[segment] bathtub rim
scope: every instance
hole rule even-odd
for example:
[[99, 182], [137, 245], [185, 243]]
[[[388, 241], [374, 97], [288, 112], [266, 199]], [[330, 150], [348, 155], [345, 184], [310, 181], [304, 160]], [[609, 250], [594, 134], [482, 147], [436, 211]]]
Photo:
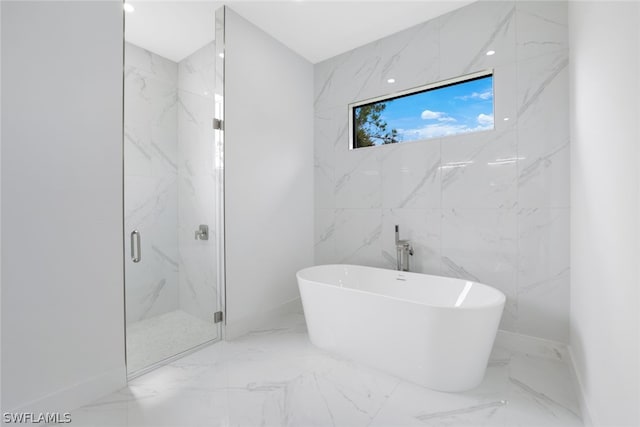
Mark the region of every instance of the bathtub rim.
[[506, 295], [500, 290], [492, 286], [482, 283], [465, 279], [414, 272], [401, 272], [433, 277], [450, 279], [464, 281], [470, 281], [482, 287], [488, 288], [492, 291], [497, 293], [500, 298], [495, 302], [485, 304], [480, 306], [464, 307], [437, 305], [425, 303], [417, 301], [359, 289], [334, 285], [300, 277], [300, 273], [314, 268], [335, 266], [344, 267], [355, 267], [389, 271], [398, 271], [384, 268], [352, 264], [319, 264], [301, 269], [296, 272], [296, 278], [298, 282], [298, 286], [301, 286], [301, 280], [317, 285], [329, 288], [336, 288], [345, 291], [376, 296], [413, 304], [439, 310], [485, 310], [502, 306], [503, 308], [506, 303]]

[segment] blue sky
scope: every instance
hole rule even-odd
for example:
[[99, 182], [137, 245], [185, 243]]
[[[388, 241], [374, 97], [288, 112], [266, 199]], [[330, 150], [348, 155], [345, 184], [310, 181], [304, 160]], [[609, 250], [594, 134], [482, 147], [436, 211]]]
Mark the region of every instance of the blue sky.
[[386, 109], [382, 112], [382, 119], [388, 123], [388, 129], [396, 129], [402, 142], [443, 136], [474, 131], [493, 129], [493, 88], [492, 75], [483, 78], [388, 101]]

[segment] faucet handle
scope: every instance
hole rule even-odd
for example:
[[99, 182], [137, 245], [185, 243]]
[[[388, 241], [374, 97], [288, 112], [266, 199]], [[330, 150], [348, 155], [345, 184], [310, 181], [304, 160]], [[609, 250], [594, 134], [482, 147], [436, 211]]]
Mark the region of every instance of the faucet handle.
[[195, 239], [198, 240], [209, 240], [209, 230], [207, 225], [203, 224], [202, 223], [196, 231], [195, 229]]
[[402, 240], [402, 246], [404, 250], [406, 250], [409, 255], [412, 256], [414, 255], [414, 251], [412, 246], [409, 240]]

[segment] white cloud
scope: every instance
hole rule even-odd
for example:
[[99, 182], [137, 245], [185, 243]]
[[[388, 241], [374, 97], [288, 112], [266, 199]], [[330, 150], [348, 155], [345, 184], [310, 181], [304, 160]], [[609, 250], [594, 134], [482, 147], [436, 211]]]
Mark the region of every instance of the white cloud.
[[487, 100], [492, 98], [493, 96], [493, 92], [492, 90], [488, 90], [483, 92], [477, 93], [479, 92], [473, 92], [472, 94], [463, 96], [456, 97], [456, 99], [460, 99], [466, 101], [470, 99], [476, 99]]
[[428, 110], [424, 110], [421, 114], [421, 118], [424, 120], [436, 120], [440, 122], [455, 122], [458, 121], [454, 118], [449, 116], [445, 113], [443, 112], [439, 112]]
[[487, 124], [483, 124], [473, 127], [463, 124], [454, 124], [442, 122], [425, 125], [424, 127], [399, 131], [399, 133], [404, 141], [408, 141], [433, 138], [479, 131], [490, 130], [493, 126], [493, 122]]
[[458, 121], [454, 118], [449, 116], [444, 116], [446, 117], [439, 117], [437, 120], [440, 122], [454, 122]]
[[428, 110], [424, 110], [421, 114], [421, 118], [424, 120], [431, 120], [438, 119], [444, 116], [446, 114], [442, 112], [436, 112]]
[[466, 126], [462, 125], [455, 125], [444, 123], [433, 123], [420, 128], [404, 130], [402, 134], [404, 140], [412, 140], [432, 138], [461, 133], [464, 133], [468, 131]]
[[477, 118], [477, 122], [482, 126], [489, 126], [493, 125], [494, 121], [494, 119], [493, 115], [478, 114]]

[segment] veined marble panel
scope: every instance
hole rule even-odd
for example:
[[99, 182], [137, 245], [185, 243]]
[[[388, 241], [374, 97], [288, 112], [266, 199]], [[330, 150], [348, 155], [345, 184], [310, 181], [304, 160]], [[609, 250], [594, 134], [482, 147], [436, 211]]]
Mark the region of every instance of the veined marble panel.
[[541, 127], [536, 129], [518, 130], [518, 198], [519, 206], [528, 208], [545, 207], [568, 208], [570, 203], [569, 171], [570, 157], [570, 142], [568, 136], [562, 137], [557, 134], [550, 134], [549, 128]]
[[320, 208], [325, 209], [335, 207], [335, 196], [334, 192], [335, 186], [335, 160], [334, 155], [335, 147], [339, 144], [348, 145], [348, 113], [345, 108], [335, 108], [320, 112], [316, 111], [314, 118], [314, 200], [316, 209]]
[[[189, 176], [208, 176], [213, 174], [214, 162], [213, 155], [214, 145], [214, 131], [212, 127], [212, 118], [214, 106], [212, 99], [179, 90], [179, 106], [178, 111], [179, 133], [179, 151], [178, 155], [180, 171], [184, 171]], [[185, 176], [181, 173], [181, 178]]]
[[158, 184], [168, 178], [175, 178], [177, 174], [177, 150], [175, 126], [171, 129], [167, 127], [156, 127], [143, 122], [132, 121], [125, 123], [124, 138], [125, 176], [142, 176], [152, 178]]
[[519, 171], [519, 206], [524, 207], [569, 207], [569, 140], [568, 69], [568, 52], [564, 50], [518, 63], [518, 112]]
[[492, 286], [502, 291], [507, 298], [501, 322], [501, 329], [514, 330], [518, 314], [517, 285], [517, 217], [514, 210], [482, 209], [448, 209], [443, 212], [442, 231], [442, 267], [444, 275], [472, 280]]
[[[370, 97], [378, 96], [382, 93], [391, 93], [416, 87], [441, 80], [439, 67], [440, 63], [439, 38], [440, 23], [436, 19], [415, 26], [380, 40], [374, 43], [377, 51], [381, 53], [382, 60], [380, 68], [372, 80], [371, 87], [363, 95]], [[388, 78], [393, 78], [396, 83], [388, 84]]]
[[425, 209], [441, 208], [441, 139], [431, 139], [430, 140], [405, 143], [393, 144], [379, 148], [379, 154], [381, 161], [382, 195], [382, 207], [386, 209], [400, 208]]
[[560, 342], [567, 342], [569, 333], [569, 317], [566, 308], [569, 303], [570, 262], [569, 257], [569, 209], [534, 208], [532, 209], [521, 209], [518, 213], [518, 302], [518, 333], [548, 337]]
[[519, 61], [560, 50], [566, 50], [568, 46], [568, 1], [547, 1], [543, 2], [531, 1], [516, 1], [517, 57]]
[[[217, 291], [217, 253], [216, 249], [217, 235], [213, 220], [215, 205], [212, 192], [213, 186], [213, 179], [195, 179], [191, 184], [195, 190], [195, 194], [191, 194], [186, 191], [179, 192], [179, 222], [178, 233], [180, 265], [179, 282], [179, 305], [182, 310], [204, 320], [211, 320], [213, 313], [216, 309], [218, 296]], [[195, 240], [195, 232], [200, 224], [205, 224], [209, 226], [209, 240]], [[185, 187], [181, 181], [181, 188]]]
[[178, 85], [180, 90], [207, 97], [213, 99], [215, 86], [215, 44], [211, 42], [196, 51], [178, 63]]
[[545, 124], [553, 126], [554, 130], [563, 129], [562, 124], [566, 124], [569, 116], [568, 107], [568, 50], [561, 50], [531, 59], [518, 62], [517, 66], [518, 82], [517, 94], [518, 100], [518, 126], [522, 128], [536, 127]]
[[335, 219], [335, 255], [337, 263], [367, 265], [377, 267], [383, 267], [383, 262], [381, 258], [382, 217], [380, 209], [341, 209], [336, 212]]
[[315, 75], [315, 93], [314, 104], [316, 111], [320, 111], [351, 103], [363, 98], [363, 88], [367, 87], [369, 80], [373, 78], [377, 68], [381, 66], [382, 59], [376, 55], [375, 45], [369, 44], [318, 64]]
[[125, 64], [125, 73], [124, 77], [125, 83], [124, 105], [125, 117], [129, 116], [129, 121], [140, 122], [158, 127], [162, 127], [170, 130], [175, 126], [176, 118], [177, 94], [177, 83], [155, 77], [152, 73]]
[[152, 77], [169, 82], [174, 86], [176, 85], [178, 72], [175, 62], [149, 51], [125, 41], [125, 59], [126, 65], [148, 73]]
[[359, 208], [364, 209], [381, 208], [382, 204], [381, 151], [376, 147], [372, 147], [353, 150], [337, 149], [335, 155], [334, 190], [336, 208]]
[[384, 209], [382, 221], [381, 249], [385, 268], [393, 269], [397, 268], [397, 258], [395, 244], [395, 225], [399, 225], [400, 239], [411, 241], [414, 253], [410, 258], [410, 271], [434, 275], [442, 275], [441, 266], [441, 220], [442, 212], [438, 209]]
[[518, 164], [517, 135], [513, 129], [505, 131], [486, 131], [473, 134], [458, 135], [442, 139], [442, 163], [440, 167], [442, 176], [442, 205], [444, 209], [459, 208], [505, 209], [512, 209], [517, 201], [517, 168]]
[[132, 123], [125, 118], [124, 135], [124, 176], [140, 176], [151, 177], [153, 168], [154, 156], [151, 145], [151, 130], [149, 124], [141, 121]]
[[[177, 217], [177, 191], [175, 176], [156, 186], [152, 177], [128, 176], [126, 180], [125, 205], [130, 209], [125, 214], [125, 242], [126, 254], [125, 261], [127, 304], [127, 322], [134, 322], [173, 310], [177, 308], [178, 252], [176, 231]], [[129, 246], [130, 233], [134, 230], [140, 231], [142, 259], [140, 263], [133, 263], [129, 255]]]
[[[428, 254], [426, 262], [416, 258], [415, 269], [426, 272], [440, 271], [444, 276], [467, 277], [500, 288], [508, 297], [501, 328], [562, 341], [566, 340], [568, 308], [568, 273], [560, 267], [548, 267], [548, 256], [564, 259], [555, 249], [568, 247], [567, 223], [559, 219], [549, 220], [546, 215], [569, 215], [569, 137], [567, 3], [560, 1], [479, 1], [423, 24], [408, 29], [327, 60], [315, 65], [315, 144], [316, 262], [352, 262], [393, 268], [396, 259], [386, 234], [391, 222], [410, 232], [413, 245]], [[488, 69], [494, 71], [494, 130], [359, 150], [348, 151], [348, 103]], [[507, 413], [492, 407], [481, 406], [472, 410]], [[385, 83], [388, 78], [397, 79], [395, 84]], [[544, 286], [529, 288], [540, 280]], [[546, 223], [554, 230], [551, 239]], [[554, 300], [546, 305], [542, 302], [548, 297]], [[422, 213], [430, 215], [426, 225]]]
[[316, 265], [336, 263], [339, 261], [336, 257], [335, 251], [336, 233], [336, 215], [338, 211], [334, 209], [315, 209], [314, 234], [314, 261]]
[[[127, 313], [127, 323], [132, 323], [177, 309], [178, 285], [177, 194], [177, 123], [176, 110], [177, 88], [177, 64], [167, 59], [126, 42], [125, 49], [125, 132], [124, 136], [125, 202], [124, 220], [126, 257], [125, 261]], [[140, 263], [133, 263], [128, 253], [130, 234], [134, 230], [140, 231], [142, 259]]]
[[[447, 79], [474, 72], [512, 63], [516, 60], [516, 32], [515, 28], [516, 2], [510, 1], [488, 1], [484, 2], [476, 2], [436, 19], [440, 22], [440, 74], [443, 79]], [[490, 50], [496, 51], [494, 55], [490, 56], [485, 55]]]
[[493, 81], [494, 83], [494, 129], [497, 131], [503, 131], [517, 127], [517, 67], [515, 63], [494, 67]]
[[[168, 132], [165, 128], [151, 125], [150, 130], [150, 149], [155, 157], [156, 161], [154, 161], [152, 173], [157, 176], [171, 175], [176, 176], [178, 167], [177, 160], [177, 156], [178, 146], [176, 138], [176, 132]], [[174, 128], [177, 129], [177, 120]]]
[[[439, 65], [438, 25], [437, 21], [431, 21], [413, 27], [318, 64], [315, 82], [316, 93], [315, 106], [317, 111], [324, 110], [415, 87], [440, 80]], [[391, 84], [386, 81], [392, 77], [396, 82]]]
[[[211, 320], [213, 314], [216, 310], [218, 297], [217, 290], [217, 254], [216, 249], [217, 235], [213, 220], [215, 205], [212, 192], [213, 186], [213, 179], [196, 179], [190, 183], [195, 190], [195, 195], [182, 190], [179, 197], [179, 223], [178, 232], [180, 264], [179, 283], [179, 305], [182, 310], [204, 320]], [[209, 226], [209, 240], [195, 240], [195, 232], [200, 224], [205, 224]], [[181, 181], [181, 188], [185, 187]]]
[[[215, 137], [212, 122], [215, 107], [213, 93], [215, 78], [215, 45], [211, 42], [180, 62], [178, 77], [179, 84], [178, 99], [178, 187], [179, 191], [178, 204], [178, 234], [180, 266], [179, 281], [179, 305], [180, 309], [205, 321], [210, 321], [218, 306], [217, 265], [217, 245], [216, 212], [218, 208], [216, 200], [216, 178], [214, 157]], [[195, 240], [195, 232], [202, 223], [209, 227], [209, 240]]]

